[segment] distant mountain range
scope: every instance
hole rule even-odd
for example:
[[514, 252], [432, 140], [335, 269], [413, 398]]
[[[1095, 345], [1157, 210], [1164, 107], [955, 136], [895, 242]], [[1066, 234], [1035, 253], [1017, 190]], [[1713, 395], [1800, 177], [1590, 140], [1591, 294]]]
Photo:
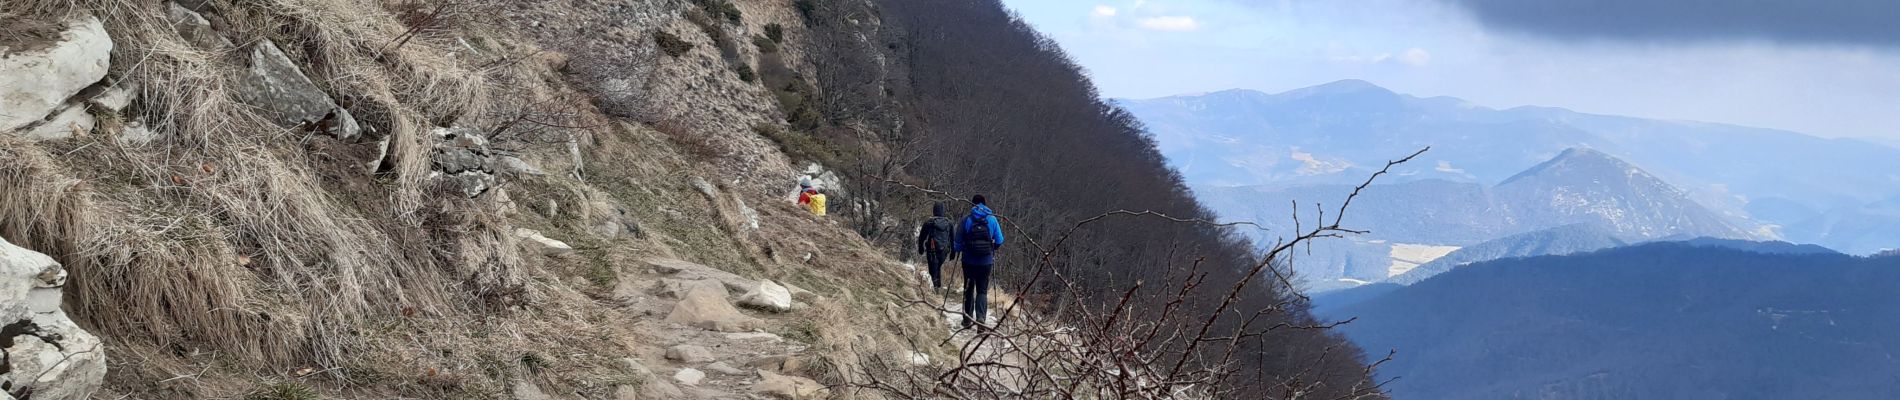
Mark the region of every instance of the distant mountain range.
[[[1570, 253], [1668, 237], [1761, 238], [1765, 235], [1738, 226], [1691, 200], [1685, 193], [1632, 165], [1598, 151], [1572, 148], [1488, 188], [1480, 184], [1431, 179], [1370, 186], [1355, 202], [1343, 222], [1348, 228], [1368, 230], [1367, 234], [1317, 245], [1293, 263], [1296, 272], [1310, 283], [1309, 292], [1351, 287], [1353, 282], [1386, 280], [1407, 274], [1421, 277], [1450, 268], [1446, 263], [1466, 263], [1504, 257]], [[1296, 229], [1290, 220], [1295, 205], [1286, 199], [1338, 202], [1352, 189], [1350, 185], [1207, 187], [1196, 190], [1202, 202], [1223, 216], [1264, 222], [1268, 230], [1249, 232], [1262, 238]], [[1406, 245], [1475, 246], [1450, 252], [1445, 258], [1429, 260], [1407, 272], [1392, 267]], [[1310, 226], [1318, 212], [1306, 205], [1301, 208]]]
[[[1900, 182], [1900, 149], [1852, 139], [1824, 139], [1792, 132], [1707, 123], [1654, 120], [1580, 113], [1556, 108], [1526, 107], [1498, 110], [1450, 97], [1423, 98], [1399, 94], [1364, 81], [1348, 80], [1276, 94], [1239, 90], [1115, 102], [1144, 121], [1163, 153], [1208, 202], [1288, 202], [1290, 198], [1260, 197], [1226, 201], [1211, 193], [1238, 186], [1254, 186], [1240, 191], [1326, 196], [1295, 197], [1303, 201], [1338, 201], [1329, 185], [1354, 184], [1388, 160], [1430, 145], [1432, 150], [1412, 164], [1398, 167], [1387, 182], [1438, 181], [1474, 184], [1466, 189], [1437, 183], [1435, 190], [1469, 194], [1469, 188], [1497, 185], [1572, 148], [1587, 148], [1639, 166], [1660, 181], [1672, 183], [1713, 215], [1756, 236], [1783, 238], [1865, 255], [1900, 243]], [[1445, 236], [1467, 244], [1495, 238], [1468, 235], [1491, 227], [1452, 228]], [[1467, 205], [1439, 212], [1455, 214], [1522, 205], [1506, 202]], [[1288, 218], [1283, 212], [1270, 215], [1240, 214], [1228, 216], [1237, 219]], [[1709, 215], [1683, 215], [1680, 222], [1702, 224]], [[1369, 216], [1401, 214], [1364, 208], [1354, 211]]]
[[1350, 296], [1350, 306], [1315, 308], [1326, 319], [1358, 318], [1340, 329], [1369, 353], [1395, 348], [1397, 356], [1377, 370], [1382, 379], [1399, 378], [1385, 387], [1399, 399], [1617, 399], [1640, 398], [1697, 399], [1770, 398], [1835, 399], [1900, 399], [1900, 313], [1892, 288], [1900, 287], [1900, 257], [1851, 257], [1811, 246], [1702, 239], [1679, 242], [1661, 242], [1568, 255], [1493, 260], [1459, 267], [1408, 286], [1386, 283], [1333, 294]]

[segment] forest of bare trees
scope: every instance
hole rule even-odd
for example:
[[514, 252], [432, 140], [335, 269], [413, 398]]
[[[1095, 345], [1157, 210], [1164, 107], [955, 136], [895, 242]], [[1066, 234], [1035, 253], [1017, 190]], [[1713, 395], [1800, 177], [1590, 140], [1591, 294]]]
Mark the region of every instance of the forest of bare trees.
[[[1309, 316], [1307, 300], [1292, 288], [1285, 268], [1300, 241], [1353, 233], [1337, 224], [1338, 205], [1301, 204], [1324, 213], [1303, 216], [1309, 225], [1300, 232], [1269, 232], [1288, 240], [1270, 254], [1258, 252], [1232, 229], [1259, 229], [1250, 225], [1218, 223], [1169, 167], [1138, 119], [1101, 99], [1084, 72], [1052, 41], [1006, 11], [998, 1], [881, 0], [872, 2], [799, 0], [809, 26], [826, 124], [807, 133], [851, 155], [838, 159], [853, 206], [837, 212], [874, 241], [897, 244], [913, 222], [927, 215], [929, 201], [946, 201], [961, 211], [970, 194], [984, 194], [1003, 219], [1011, 242], [999, 255], [997, 289], [1021, 295], [1043, 323], [1080, 328], [1089, 335], [1019, 336], [1014, 340], [1090, 341], [1096, 349], [1084, 354], [1051, 350], [1043, 355], [1067, 359], [1066, 372], [1096, 371], [1109, 380], [1089, 380], [1086, 374], [1044, 380], [1042, 395], [1115, 394], [1119, 397], [1168, 397], [1186, 389], [1216, 396], [1244, 393], [1272, 398], [1381, 398], [1363, 353]], [[875, 386], [891, 391], [962, 395], [955, 379], [891, 386], [888, 377]], [[1113, 388], [1113, 380], [1133, 381], [1132, 369], [1144, 370], [1150, 381], [1133, 388]], [[1300, 199], [1336, 203], [1345, 199]]]

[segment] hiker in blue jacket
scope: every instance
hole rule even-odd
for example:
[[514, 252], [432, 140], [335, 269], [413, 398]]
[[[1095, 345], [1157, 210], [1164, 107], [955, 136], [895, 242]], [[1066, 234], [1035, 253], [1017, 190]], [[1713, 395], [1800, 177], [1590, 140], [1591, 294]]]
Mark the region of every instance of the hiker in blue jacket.
[[983, 195], [976, 195], [970, 200], [974, 204], [968, 216], [963, 219], [957, 230], [954, 251], [959, 253], [965, 277], [964, 304], [965, 318], [961, 325], [966, 329], [985, 320], [987, 314], [989, 281], [994, 264], [994, 253], [1004, 245], [1003, 232], [991, 209], [987, 205]]

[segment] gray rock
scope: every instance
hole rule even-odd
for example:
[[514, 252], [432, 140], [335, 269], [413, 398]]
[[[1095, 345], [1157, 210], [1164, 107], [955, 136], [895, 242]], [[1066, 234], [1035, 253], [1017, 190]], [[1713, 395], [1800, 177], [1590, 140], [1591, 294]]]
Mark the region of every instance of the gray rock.
[[39, 123], [67, 104], [69, 99], [100, 80], [106, 75], [113, 43], [103, 25], [97, 18], [87, 17], [69, 23], [59, 42], [48, 48], [16, 52], [0, 47], [0, 132], [11, 132]]
[[233, 47], [232, 42], [217, 33], [212, 27], [209, 21], [197, 12], [178, 3], [171, 3], [167, 15], [172, 21], [172, 29], [189, 43], [195, 46], [210, 50], [220, 50]]
[[286, 128], [296, 128], [327, 133], [342, 139], [350, 139], [358, 135], [361, 129], [348, 111], [340, 107], [312, 81], [271, 40], [265, 39], [252, 46], [248, 59], [249, 64], [234, 83], [233, 88], [239, 100], [257, 108], [273, 122]]
[[745, 375], [746, 372], [731, 366], [723, 362], [715, 362], [704, 366], [705, 369], [719, 374], [735, 376]]
[[495, 184], [494, 167], [495, 160], [479, 130], [458, 127], [450, 128], [437, 128], [431, 130], [432, 142], [431, 159], [432, 179], [444, 180], [461, 190], [470, 198], [479, 196]]
[[65, 284], [66, 274], [62, 267], [50, 257], [0, 240], [0, 325], [8, 326], [12, 335], [0, 361], [5, 363], [4, 372], [0, 372], [0, 384], [13, 393], [32, 393], [35, 398], [68, 399], [86, 398], [101, 386], [106, 370], [106, 357], [99, 339], [75, 325], [60, 308], [60, 288]]
[[782, 312], [790, 310], [792, 303], [792, 294], [788, 289], [769, 280], [762, 280], [751, 287], [749, 291], [738, 299], [740, 305], [776, 312]]
[[681, 344], [668, 348], [665, 356], [668, 359], [684, 363], [696, 364], [701, 363], [711, 362], [716, 359], [709, 350], [701, 346]]

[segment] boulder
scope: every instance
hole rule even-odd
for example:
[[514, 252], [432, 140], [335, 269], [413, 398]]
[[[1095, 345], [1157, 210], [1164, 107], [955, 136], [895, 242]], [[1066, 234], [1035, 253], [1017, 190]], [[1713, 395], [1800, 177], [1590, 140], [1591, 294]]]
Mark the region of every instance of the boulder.
[[716, 361], [711, 351], [701, 346], [684, 344], [674, 346], [667, 349], [665, 356], [668, 359], [684, 363], [698, 364]]
[[696, 386], [706, 377], [705, 373], [699, 370], [691, 368], [682, 368], [674, 374], [673, 379], [681, 384], [689, 386]]
[[773, 398], [788, 399], [806, 399], [822, 397], [826, 392], [825, 387], [812, 379], [796, 376], [784, 375], [764, 370], [758, 370], [760, 381], [751, 387], [754, 392]]
[[740, 305], [776, 312], [789, 311], [792, 305], [792, 294], [788, 289], [769, 280], [762, 280], [757, 283], [745, 294], [738, 299]]
[[703, 329], [725, 332], [741, 332], [746, 331], [757, 325], [757, 319], [743, 315], [726, 300], [724, 291], [705, 287], [700, 287], [691, 290], [677, 303], [665, 320]]
[[107, 74], [113, 43], [101, 21], [93, 16], [68, 22], [58, 41], [50, 47], [16, 51], [0, 47], [0, 132], [11, 132], [37, 124], [63, 107], [72, 108], [67, 104], [69, 99], [100, 80]]
[[544, 254], [554, 255], [572, 252], [573, 248], [564, 242], [546, 237], [539, 232], [531, 229], [523, 228], [516, 228], [515, 235], [520, 238], [537, 245], [537, 247], [541, 248]]
[[0, 325], [8, 328], [0, 331], [0, 342], [5, 344], [0, 373], [0, 385], [12, 393], [32, 393], [34, 397], [51, 399], [86, 398], [101, 386], [106, 370], [106, 357], [99, 339], [75, 325], [60, 308], [61, 288], [66, 282], [66, 273], [56, 261], [49, 257], [0, 240]]
[[352, 116], [304, 74], [294, 62], [272, 41], [265, 39], [251, 46], [248, 58], [249, 65], [240, 74], [232, 86], [239, 101], [258, 108], [264, 116], [279, 126], [329, 134], [341, 139], [350, 139], [358, 135], [361, 129]]

